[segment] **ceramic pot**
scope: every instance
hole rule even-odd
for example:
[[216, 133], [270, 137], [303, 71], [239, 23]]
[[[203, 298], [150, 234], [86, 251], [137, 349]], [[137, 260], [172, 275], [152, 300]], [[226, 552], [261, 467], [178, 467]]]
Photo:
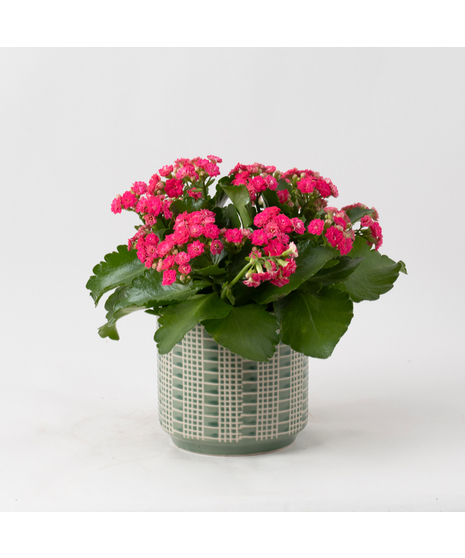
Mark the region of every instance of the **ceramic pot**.
[[197, 325], [167, 354], [158, 356], [158, 403], [160, 424], [178, 447], [193, 452], [212, 455], [248, 455], [272, 452], [290, 445], [308, 422], [308, 358], [283, 344], [278, 345], [274, 357], [266, 363], [247, 360], [218, 345], [201, 325]]

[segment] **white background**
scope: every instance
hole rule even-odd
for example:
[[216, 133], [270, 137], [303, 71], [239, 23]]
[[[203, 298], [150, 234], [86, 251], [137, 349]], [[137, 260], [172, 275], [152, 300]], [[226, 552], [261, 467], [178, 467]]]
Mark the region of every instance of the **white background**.
[[[452, 49], [229, 49], [33, 49], [0, 51], [0, 177], [2, 188], [2, 274], [0, 430], [0, 511], [465, 511], [465, 383], [462, 347], [464, 341], [463, 240], [465, 113], [465, 51]], [[385, 238], [381, 252], [406, 263], [408, 271], [381, 300], [356, 305], [354, 321], [329, 360], [310, 360], [309, 424], [292, 447], [277, 453], [258, 457], [215, 458], [186, 453], [175, 448], [157, 421], [155, 320], [141, 311], [120, 321], [121, 342], [100, 339], [96, 329], [105, 322], [103, 305], [95, 310], [85, 285], [94, 265], [133, 234], [134, 216], [110, 213], [111, 199], [179, 157], [205, 156], [209, 153], [223, 157], [223, 175], [239, 162], [314, 169], [333, 180], [340, 190], [339, 206], [359, 201], [378, 208]]]

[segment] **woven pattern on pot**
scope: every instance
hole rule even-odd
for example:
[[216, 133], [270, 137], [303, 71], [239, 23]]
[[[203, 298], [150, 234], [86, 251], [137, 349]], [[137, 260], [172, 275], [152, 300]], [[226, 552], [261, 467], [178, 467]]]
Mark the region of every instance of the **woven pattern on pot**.
[[308, 358], [283, 344], [278, 345], [272, 359], [266, 363], [247, 360], [218, 345], [201, 325], [196, 325], [169, 354], [158, 355], [158, 386], [159, 418], [163, 429], [172, 435], [188, 439], [223, 442], [238, 442], [245, 439], [268, 440], [296, 434], [305, 427], [308, 417]]

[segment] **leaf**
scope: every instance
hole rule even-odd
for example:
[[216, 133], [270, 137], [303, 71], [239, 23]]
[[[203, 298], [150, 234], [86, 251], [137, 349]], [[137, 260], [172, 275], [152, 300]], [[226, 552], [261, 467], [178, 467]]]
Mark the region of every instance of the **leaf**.
[[308, 356], [325, 359], [330, 356], [339, 340], [346, 331], [353, 316], [353, 304], [348, 295], [333, 287], [327, 287], [316, 293], [305, 292], [298, 290], [290, 294], [286, 298], [274, 303], [275, 312], [280, 321], [282, 342], [289, 345], [295, 350]]
[[226, 273], [226, 270], [218, 267], [217, 265], [211, 265], [209, 266], [197, 269], [196, 268], [192, 270], [192, 272], [198, 275], [207, 276], [214, 276], [221, 275]]
[[324, 286], [327, 286], [344, 281], [353, 273], [363, 260], [363, 257], [353, 258], [346, 256], [342, 256], [337, 264], [329, 268], [324, 267], [308, 280], [310, 282], [315, 282], [320, 283]]
[[250, 201], [250, 195], [245, 185], [230, 185], [222, 184], [221, 187], [231, 200], [239, 214], [244, 228], [250, 227], [253, 222], [253, 216], [252, 207]]
[[354, 207], [354, 208], [347, 210], [346, 213], [350, 220], [352, 224], [353, 224], [360, 220], [360, 219], [366, 215], [370, 215], [374, 213], [374, 209], [366, 209], [359, 207]]
[[231, 176], [226, 176], [221, 178], [218, 182], [216, 186], [216, 191], [215, 195], [212, 200], [214, 206], [221, 208], [224, 204], [228, 198], [226, 192], [222, 189], [221, 185], [230, 185], [231, 181]]
[[128, 250], [126, 245], [121, 245], [117, 247], [117, 252], [113, 252], [105, 256], [103, 261], [96, 265], [93, 269], [94, 275], [90, 277], [85, 287], [91, 291], [91, 295], [96, 305], [103, 294], [116, 287], [129, 285], [134, 278], [144, 273], [147, 270], [137, 257], [137, 250]]
[[169, 209], [173, 212], [174, 217], [186, 211], [190, 213], [204, 208], [208, 206], [207, 202], [203, 198], [195, 199], [191, 197], [187, 197], [186, 199], [178, 199], [172, 202]]
[[122, 317], [136, 311], [144, 309], [143, 308], [134, 306], [126, 307], [115, 312], [115, 304], [121, 300], [128, 288], [127, 286], [117, 288], [114, 293], [112, 293], [105, 303], [105, 309], [108, 311], [106, 317], [107, 323], [100, 327], [98, 331], [99, 335], [103, 338], [108, 337], [113, 340], [119, 340], [119, 335], [116, 326], [116, 322]]
[[275, 347], [279, 340], [278, 325], [276, 317], [265, 310], [264, 306], [253, 304], [233, 307], [224, 319], [206, 320], [202, 323], [209, 334], [214, 338], [216, 342], [244, 358], [256, 361], [267, 361], [272, 357], [275, 351]]
[[372, 250], [363, 238], [357, 237], [354, 243], [354, 247], [348, 255], [353, 258], [364, 257], [364, 259], [351, 275], [342, 283], [337, 287], [349, 294], [350, 298], [355, 302], [360, 302], [364, 300], [376, 300], [383, 294], [389, 291], [398, 277], [400, 271], [406, 268], [403, 262], [395, 262], [386, 256], [380, 254], [376, 250]]
[[230, 227], [228, 228], [241, 228], [241, 223], [239, 217], [239, 216], [235, 207], [233, 204], [229, 204], [224, 208], [223, 209], [229, 221]]
[[124, 297], [115, 305], [115, 310], [131, 306], [146, 306], [146, 307], [158, 305], [166, 301], [174, 300], [178, 301], [187, 299], [202, 289], [211, 285], [211, 282], [207, 280], [190, 281], [184, 284], [176, 283], [166, 286], [162, 286], [163, 274], [154, 270], [151, 270], [143, 276], [135, 279], [127, 290]]
[[281, 204], [277, 195], [276, 191], [269, 189], [267, 189], [261, 193], [262, 197], [265, 201], [267, 207], [274, 206], [279, 207], [283, 213], [290, 217], [292, 213], [291, 208], [286, 204]]
[[299, 256], [296, 258], [297, 269], [295, 273], [291, 275], [289, 283], [281, 287], [278, 287], [268, 282], [257, 288], [252, 298], [259, 304], [266, 304], [277, 300], [287, 295], [312, 276], [323, 267], [323, 265], [333, 257], [330, 251], [321, 246], [317, 247], [313, 245], [312, 241], [309, 240], [301, 243], [298, 247]]
[[160, 309], [161, 317], [157, 320], [160, 326], [156, 332], [154, 338], [157, 343], [159, 354], [165, 354], [170, 352], [174, 345], [183, 339], [186, 333], [201, 321], [207, 319], [217, 319], [224, 318], [233, 307], [221, 300], [216, 293], [204, 295], [197, 295], [186, 301], [179, 303]]

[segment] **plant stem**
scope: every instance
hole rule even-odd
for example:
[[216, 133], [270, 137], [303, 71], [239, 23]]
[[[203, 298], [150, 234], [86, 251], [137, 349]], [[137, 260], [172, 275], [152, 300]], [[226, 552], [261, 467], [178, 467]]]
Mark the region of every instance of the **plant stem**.
[[231, 289], [241, 278], [254, 264], [256, 262], [252, 261], [242, 268], [242, 269], [231, 282], [225, 284], [223, 287], [221, 295], [221, 299], [225, 299], [227, 291]]

